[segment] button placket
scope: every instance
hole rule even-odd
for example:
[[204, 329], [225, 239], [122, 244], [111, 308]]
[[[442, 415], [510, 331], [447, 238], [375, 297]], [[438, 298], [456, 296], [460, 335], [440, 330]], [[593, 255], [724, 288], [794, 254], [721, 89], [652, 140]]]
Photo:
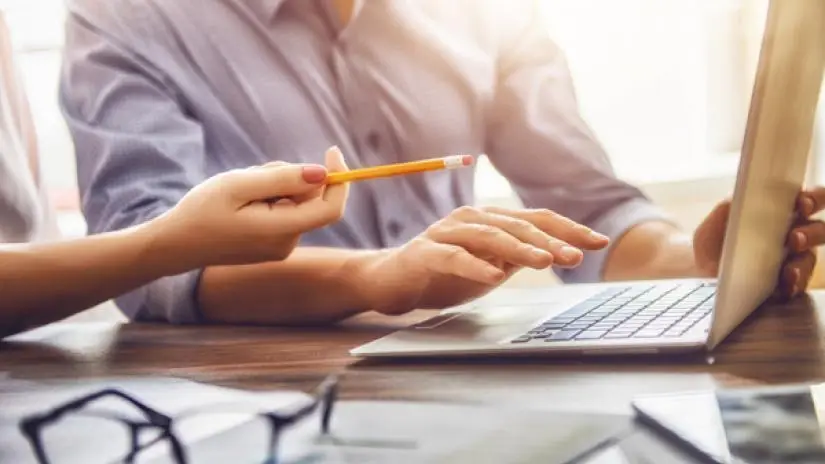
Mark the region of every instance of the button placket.
[[391, 239], [395, 240], [399, 239], [403, 230], [403, 226], [400, 221], [395, 219], [391, 219], [387, 221], [386, 228], [389, 235]]

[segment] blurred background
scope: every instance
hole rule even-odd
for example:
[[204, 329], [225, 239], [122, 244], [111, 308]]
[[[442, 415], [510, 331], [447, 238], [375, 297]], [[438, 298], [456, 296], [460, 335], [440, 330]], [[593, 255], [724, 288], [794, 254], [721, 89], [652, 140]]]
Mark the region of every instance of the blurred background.
[[[549, 34], [561, 45], [569, 60], [583, 114], [609, 152], [619, 176], [640, 186], [687, 228], [693, 228], [715, 203], [732, 192], [767, 5], [767, 0], [539, 0]], [[58, 109], [56, 98], [65, 11], [62, 0], [0, 0], [0, 5], [10, 25], [37, 126], [44, 172], [60, 215], [60, 226], [66, 236], [82, 235], [86, 228], [78, 210], [73, 147]], [[478, 168], [478, 204], [518, 205], [508, 184], [483, 159]], [[510, 285], [532, 285], [552, 282], [552, 276], [544, 272], [524, 271]], [[811, 181], [822, 182], [821, 136], [816, 138], [811, 168]]]

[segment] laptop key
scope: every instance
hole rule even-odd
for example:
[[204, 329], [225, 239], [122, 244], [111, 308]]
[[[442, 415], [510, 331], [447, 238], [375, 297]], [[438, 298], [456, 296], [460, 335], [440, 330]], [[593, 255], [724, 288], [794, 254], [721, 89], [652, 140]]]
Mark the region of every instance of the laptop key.
[[572, 340], [576, 335], [580, 333], [580, 330], [563, 330], [556, 333], [550, 337], [545, 339], [545, 341], [563, 341]]
[[634, 330], [634, 331], [639, 329], [645, 324], [641, 323], [637, 323], [627, 322], [618, 326], [617, 328], [622, 329]]
[[655, 338], [661, 336], [665, 329], [644, 329], [634, 334], [633, 338]]
[[644, 327], [647, 328], [668, 328], [673, 325], [673, 321], [662, 321], [657, 319], [651, 322]]
[[583, 332], [579, 334], [574, 338], [577, 340], [584, 340], [599, 339], [604, 337], [608, 332], [604, 330], [589, 330]]
[[545, 324], [549, 323], [566, 324], [574, 321], [578, 318], [574, 317], [570, 317], [556, 316], [550, 320], [545, 322]]
[[621, 331], [617, 332], [615, 331], [611, 331], [606, 334], [604, 338], [607, 339], [618, 339], [629, 338], [633, 335], [633, 331]]
[[561, 329], [567, 324], [559, 322], [551, 321], [552, 322], [547, 322], [540, 325], [541, 328], [546, 329]]
[[525, 343], [530, 341], [533, 340], [531, 337], [523, 336], [511, 340], [511, 343]]
[[591, 330], [595, 330], [599, 331], [599, 330], [603, 331], [607, 331], [611, 330], [616, 327], [616, 324], [597, 324], [589, 328]]
[[583, 330], [588, 328], [592, 326], [594, 324], [587, 322], [589, 323], [576, 323], [570, 324], [564, 327], [562, 330]]

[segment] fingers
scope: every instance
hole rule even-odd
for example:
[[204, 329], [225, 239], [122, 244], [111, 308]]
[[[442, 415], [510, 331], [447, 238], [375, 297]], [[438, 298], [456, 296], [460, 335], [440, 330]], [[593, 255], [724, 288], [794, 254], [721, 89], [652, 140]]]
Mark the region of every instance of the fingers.
[[[544, 268], [554, 263], [563, 266], [571, 266], [578, 265], [583, 258], [582, 252], [563, 241], [549, 235], [527, 220], [503, 214], [494, 213], [492, 208], [481, 210], [473, 208], [461, 208], [454, 213], [454, 218], [466, 223], [489, 227], [481, 227], [478, 231], [478, 240], [486, 239], [487, 243], [478, 245], [486, 245], [486, 251], [493, 251], [495, 245], [496, 256], [518, 265], [539, 268]], [[509, 234], [511, 238], [503, 238], [493, 243], [494, 237], [493, 229]], [[530, 249], [532, 245], [536, 250]], [[498, 211], [507, 211], [502, 209]]]
[[543, 269], [553, 264], [553, 255], [548, 251], [524, 242], [500, 228], [491, 225], [475, 223], [454, 222], [431, 228], [428, 234], [430, 239], [438, 243], [446, 244], [463, 248], [476, 256], [491, 256], [515, 265]]
[[[347, 198], [349, 189], [348, 183], [341, 183], [343, 184], [330, 185], [326, 187], [323, 197], [325, 201], [339, 205], [343, 208]], [[345, 160], [343, 154], [336, 145], [327, 150], [325, 157], [326, 165], [330, 172], [344, 172], [349, 170]]]
[[[279, 214], [283, 215], [284, 220], [288, 220], [296, 232], [301, 232], [319, 228], [338, 221], [343, 217], [349, 189], [348, 184], [326, 185], [323, 194], [317, 197], [294, 206], [288, 205], [280, 210]], [[331, 172], [339, 172], [349, 170], [340, 150], [336, 147], [332, 147], [325, 153], [327, 168]]]
[[[552, 264], [568, 267], [579, 265], [583, 258], [583, 252], [572, 244], [588, 249], [597, 249], [607, 245], [608, 238], [592, 231], [588, 228], [553, 212], [545, 210], [519, 211], [494, 207], [479, 209], [468, 207], [458, 208], [440, 227], [433, 228], [437, 238], [442, 241], [466, 247], [473, 253], [492, 256], [503, 259], [512, 264], [540, 269], [545, 268]], [[456, 226], [461, 223], [474, 225], [471, 229]], [[550, 253], [551, 261], [541, 250]]]
[[797, 199], [797, 209], [805, 218], [825, 209], [825, 187], [816, 187], [802, 192], [801, 192]]
[[507, 276], [504, 271], [473, 255], [465, 249], [458, 246], [430, 242], [426, 247], [422, 247], [423, 258], [433, 271], [448, 275], [452, 275], [487, 285], [496, 285]]
[[259, 166], [255, 166], [255, 168], [266, 168], [279, 167], [289, 165], [289, 163], [282, 161], [272, 161]]
[[788, 238], [788, 246], [795, 252], [800, 253], [817, 247], [825, 244], [825, 224], [821, 221], [811, 221], [804, 224], [794, 227], [791, 231]]
[[514, 210], [496, 207], [488, 207], [486, 211], [497, 214], [521, 219], [527, 221], [547, 234], [570, 245], [588, 250], [598, 250], [607, 246], [609, 239], [605, 236], [594, 231], [589, 228], [555, 212], [545, 209], [523, 210]]
[[806, 289], [808, 285], [816, 264], [816, 254], [810, 251], [801, 255], [793, 257], [783, 268], [781, 283], [783, 294], [793, 297]]
[[243, 204], [279, 197], [288, 197], [293, 198], [301, 196], [322, 188], [327, 175], [327, 170], [324, 166], [316, 165], [283, 165], [260, 169], [239, 170], [229, 173], [226, 181], [233, 197]]

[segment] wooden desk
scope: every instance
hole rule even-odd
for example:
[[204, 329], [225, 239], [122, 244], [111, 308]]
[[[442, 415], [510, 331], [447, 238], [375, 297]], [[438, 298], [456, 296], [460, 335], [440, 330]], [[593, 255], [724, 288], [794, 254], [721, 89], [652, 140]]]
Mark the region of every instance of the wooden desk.
[[714, 354], [715, 362], [709, 363], [705, 356], [627, 358], [436, 360], [408, 362], [364, 362], [348, 356], [349, 349], [428, 314], [416, 313], [394, 319], [370, 315], [349, 321], [342, 328], [284, 329], [241, 327], [176, 327], [160, 325], [57, 325], [27, 334], [25, 340], [0, 344], [0, 369], [15, 378], [30, 379], [133, 375], [171, 375], [223, 385], [259, 389], [280, 388], [310, 390], [330, 372], [342, 372], [342, 396], [346, 398], [423, 399], [490, 402], [585, 411], [628, 412], [630, 399], [638, 394], [758, 384], [825, 381], [825, 352], [822, 317], [825, 312], [825, 292], [817, 292], [788, 304], [764, 307], [755, 313]]

